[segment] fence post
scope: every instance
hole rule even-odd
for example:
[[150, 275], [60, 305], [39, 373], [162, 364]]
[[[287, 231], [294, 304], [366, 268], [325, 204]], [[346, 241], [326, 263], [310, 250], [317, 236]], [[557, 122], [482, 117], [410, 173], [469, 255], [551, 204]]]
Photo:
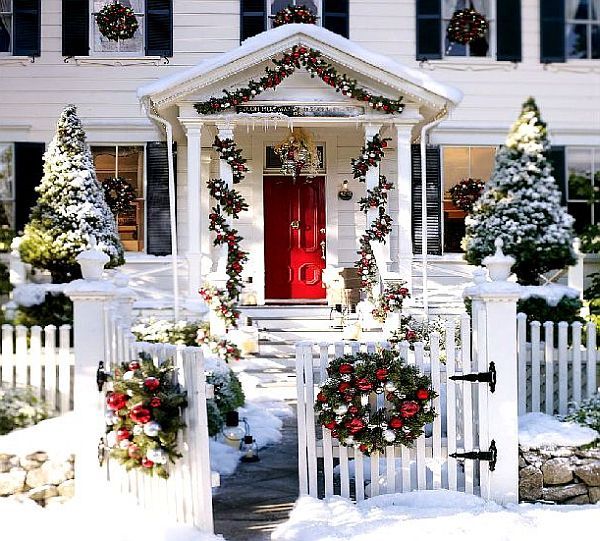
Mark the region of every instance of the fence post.
[[117, 288], [116, 293], [116, 300], [120, 317], [121, 317], [124, 324], [130, 327], [133, 322], [133, 306], [138, 297], [138, 296], [129, 286], [129, 278], [125, 273], [117, 272], [114, 276], [113, 282]]
[[573, 242], [573, 248], [576, 258], [576, 263], [568, 268], [568, 286], [579, 291], [579, 296], [583, 301], [584, 281], [585, 277], [584, 268], [584, 262], [585, 254], [581, 252], [580, 248], [581, 246], [580, 238], [575, 238]]
[[480, 283], [468, 289], [465, 294], [480, 304], [482, 324], [473, 326], [474, 342], [478, 344], [480, 353], [486, 356], [485, 362], [478, 357], [478, 366], [489, 366], [489, 362], [494, 362], [497, 373], [497, 384], [493, 393], [488, 393], [488, 405], [489, 439], [495, 441], [498, 453], [497, 461], [494, 471], [489, 472], [488, 494], [481, 495], [500, 503], [517, 503], [519, 498], [518, 485], [518, 384], [517, 357], [517, 331], [516, 304], [519, 297], [520, 286], [507, 281], [511, 268], [515, 261], [511, 256], [504, 255], [502, 251], [503, 241], [497, 238], [495, 254], [484, 259], [483, 263], [488, 269], [491, 281]]
[[96, 372], [100, 361], [105, 362], [105, 329], [104, 306], [113, 301], [116, 287], [111, 283], [101, 279], [102, 269], [109, 259], [104, 253], [96, 249], [93, 240], [90, 249], [80, 254], [77, 259], [82, 268], [83, 279], [73, 281], [65, 287], [65, 293], [73, 300], [74, 310], [74, 412], [78, 436], [74, 439], [76, 460], [75, 465], [76, 495], [78, 499], [92, 500], [97, 499], [97, 489], [104, 481], [101, 468], [98, 463], [98, 446], [99, 440], [104, 430], [103, 395], [97, 391]]

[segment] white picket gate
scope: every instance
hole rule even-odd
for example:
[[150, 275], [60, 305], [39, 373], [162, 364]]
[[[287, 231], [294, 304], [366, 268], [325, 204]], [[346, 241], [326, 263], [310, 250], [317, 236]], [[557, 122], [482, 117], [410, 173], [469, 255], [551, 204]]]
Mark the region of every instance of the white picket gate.
[[571, 403], [577, 404], [597, 393], [600, 383], [598, 369], [597, 328], [591, 321], [584, 326], [579, 322], [569, 323], [561, 322], [556, 325], [551, 322], [542, 323], [533, 320], [528, 326], [525, 314], [519, 314], [517, 318], [518, 322], [519, 409], [519, 414], [542, 411], [548, 414], [566, 414]]
[[71, 325], [63, 325], [58, 328], [52, 324], [43, 328], [39, 326], [28, 327], [3, 324], [2, 331], [0, 362], [0, 383], [6, 388], [20, 388], [29, 387], [32, 393], [47, 404], [50, 411], [54, 413], [65, 413], [73, 408], [73, 371], [74, 359], [71, 341]]
[[399, 353], [406, 361], [431, 377], [433, 387], [438, 396], [432, 403], [438, 415], [411, 447], [388, 446], [384, 454], [373, 453], [369, 459], [353, 447], [340, 446], [329, 430], [316, 424], [314, 409], [316, 388], [327, 376], [326, 370], [330, 361], [346, 353], [371, 352], [387, 344], [349, 342], [323, 343], [301, 342], [296, 345], [296, 361], [297, 377], [300, 493], [318, 497], [328, 497], [335, 494], [360, 500], [378, 494], [442, 488], [486, 496], [489, 491], [489, 471], [487, 462], [459, 461], [449, 455], [479, 448], [486, 451], [490, 444], [487, 406], [489, 386], [449, 380], [450, 376], [488, 370], [485, 352], [479, 356], [481, 361], [472, 360], [470, 318], [463, 316], [460, 328], [462, 347], [455, 346], [455, 322], [450, 320], [446, 326], [446, 340], [442, 347], [445, 358], [441, 358], [439, 334], [432, 334], [429, 344], [415, 343], [412, 350], [407, 342], [400, 344]]

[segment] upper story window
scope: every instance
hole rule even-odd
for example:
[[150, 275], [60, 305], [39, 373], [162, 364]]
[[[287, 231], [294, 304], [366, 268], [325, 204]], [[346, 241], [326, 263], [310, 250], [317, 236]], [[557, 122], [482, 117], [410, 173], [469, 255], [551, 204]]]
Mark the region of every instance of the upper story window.
[[600, 1], [596, 0], [567, 0], [565, 17], [566, 27], [566, 47], [567, 57], [571, 59], [596, 59], [600, 58]]
[[14, 202], [15, 198], [14, 191], [14, 153], [13, 144], [9, 143], [0, 143], [0, 227], [8, 226], [10, 228], [14, 228]]
[[0, 55], [31, 56], [39, 56], [41, 51], [40, 34], [40, 18], [41, 4], [40, 0], [0, 0]]
[[12, 52], [13, 21], [12, 4], [12, 0], [0, 0], [0, 53], [8, 53]]
[[103, 34], [97, 19], [97, 15], [108, 5], [113, 4], [115, 0], [91, 0], [91, 52], [94, 54], [100, 54], [104, 55], [114, 53], [122, 54], [123, 53], [132, 54], [138, 56], [144, 54], [144, 39], [145, 35], [144, 28], [145, 4], [144, 0], [120, 0], [119, 3], [123, 6], [132, 10], [138, 25], [132, 37], [125, 39], [110, 39]]
[[[494, 21], [493, 13], [493, 9], [495, 2], [492, 0], [443, 0], [442, 15], [443, 15], [442, 28], [442, 38], [444, 41], [444, 56], [451, 57], [484, 57], [489, 56], [494, 57], [493, 42], [491, 38]], [[488, 23], [488, 29], [485, 37], [476, 39], [465, 45], [449, 41], [446, 33], [449, 24], [455, 11], [470, 8], [471, 6], [479, 13], [485, 17]]]
[[594, 148], [586, 147], [574, 148], [567, 148], [566, 155], [568, 177], [567, 190], [567, 204], [569, 212], [575, 219], [575, 230], [579, 233], [588, 225], [600, 223], [600, 147]]

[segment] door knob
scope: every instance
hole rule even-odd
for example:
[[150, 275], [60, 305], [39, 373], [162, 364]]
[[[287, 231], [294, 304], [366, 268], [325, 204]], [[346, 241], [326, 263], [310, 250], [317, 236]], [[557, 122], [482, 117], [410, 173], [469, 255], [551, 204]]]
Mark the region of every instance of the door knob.
[[326, 244], [325, 240], [322, 240], [320, 243], [321, 250], [322, 254], [322, 259], [325, 260], [326, 260]]
[[294, 220], [290, 223], [290, 227], [295, 230], [301, 229], [300, 228], [300, 221], [298, 220]]

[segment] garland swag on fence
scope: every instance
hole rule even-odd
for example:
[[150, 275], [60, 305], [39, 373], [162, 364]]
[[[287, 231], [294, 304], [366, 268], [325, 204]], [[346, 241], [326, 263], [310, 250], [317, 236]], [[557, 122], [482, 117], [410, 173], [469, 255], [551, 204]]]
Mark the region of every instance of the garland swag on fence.
[[[210, 286], [206, 286], [200, 289], [200, 294], [203, 298], [216, 312], [219, 317], [223, 319], [228, 327], [236, 327], [239, 313], [236, 307], [237, 301], [243, 288], [241, 276], [244, 265], [248, 258], [246, 252], [241, 249], [240, 244], [243, 239], [239, 234], [238, 230], [232, 227], [227, 221], [228, 217], [238, 219], [240, 213], [248, 209], [248, 205], [241, 194], [236, 189], [230, 189], [222, 179], [211, 179], [207, 184], [210, 195], [216, 202], [209, 215], [209, 230], [215, 233], [214, 246], [220, 246], [225, 244], [229, 247], [226, 268], [228, 279], [225, 290], [221, 290]], [[233, 183], [237, 184], [243, 180], [248, 170], [246, 163], [234, 141], [230, 139], [220, 139], [216, 137], [213, 147], [219, 154], [220, 159], [226, 161], [233, 169]]]
[[211, 114], [218, 113], [246, 102], [270, 88], [275, 88], [285, 79], [293, 74], [296, 69], [303, 68], [309, 72], [312, 78], [318, 77], [325, 83], [344, 95], [366, 103], [375, 110], [381, 111], [388, 114], [401, 113], [404, 108], [401, 97], [397, 99], [392, 99], [379, 95], [375, 95], [359, 86], [357, 81], [346, 74], [341, 73], [331, 64], [324, 59], [319, 51], [302, 46], [295, 46], [279, 60], [273, 60], [275, 67], [266, 67], [264, 76], [257, 80], [250, 80], [246, 86], [231, 91], [223, 90], [224, 96], [220, 98], [211, 97], [208, 101], [195, 104], [195, 108], [199, 114]]

